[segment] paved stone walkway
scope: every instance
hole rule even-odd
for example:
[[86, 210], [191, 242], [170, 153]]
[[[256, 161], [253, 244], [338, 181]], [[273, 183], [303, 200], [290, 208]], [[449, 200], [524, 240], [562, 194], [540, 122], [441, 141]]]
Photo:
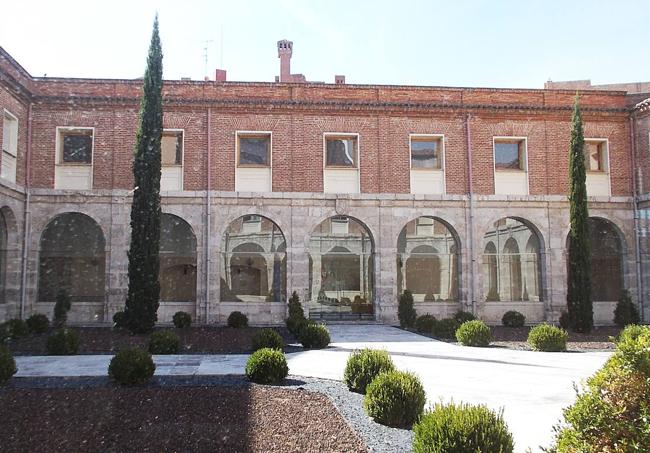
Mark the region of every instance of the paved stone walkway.
[[[426, 390], [429, 403], [453, 400], [457, 402], [482, 403], [494, 409], [504, 408], [504, 416], [515, 437], [518, 452], [530, 447], [536, 452], [539, 445], [548, 446], [552, 437], [552, 427], [561, 417], [563, 409], [575, 400], [574, 384], [589, 376], [602, 366], [611, 353], [605, 352], [565, 353], [545, 353], [494, 348], [478, 348], [462, 347], [433, 340], [395, 328], [378, 325], [331, 325], [332, 342], [329, 349], [287, 353], [291, 375], [341, 380], [348, 355], [352, 350], [367, 347], [389, 350], [398, 368], [415, 372], [421, 378]], [[105, 376], [111, 356], [107, 355], [58, 357], [43, 356], [33, 357], [17, 357], [18, 377], [43, 376]], [[247, 355], [174, 355], [170, 356], [154, 356], [157, 375], [202, 375], [243, 374]]]

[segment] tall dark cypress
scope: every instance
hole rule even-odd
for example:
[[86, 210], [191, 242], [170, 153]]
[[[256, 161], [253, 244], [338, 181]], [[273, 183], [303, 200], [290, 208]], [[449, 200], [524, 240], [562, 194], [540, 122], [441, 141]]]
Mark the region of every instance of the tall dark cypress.
[[152, 330], [156, 322], [160, 291], [159, 276], [159, 248], [161, 221], [160, 194], [162, 117], [162, 52], [158, 28], [158, 19], [156, 15], [154, 23], [143, 86], [143, 95], [140, 112], [140, 124], [137, 134], [133, 167], [134, 181], [133, 201], [131, 211], [131, 242], [128, 254], [128, 273], [129, 281], [125, 312], [126, 325], [132, 333], [144, 333]]
[[590, 332], [593, 326], [593, 310], [591, 296], [591, 272], [589, 230], [588, 223], [589, 216], [587, 203], [586, 174], [584, 152], [584, 140], [582, 119], [579, 104], [579, 97], [576, 95], [572, 120], [569, 167], [570, 200], [570, 225], [568, 263], [567, 305], [569, 317], [569, 325], [573, 331], [585, 333]]

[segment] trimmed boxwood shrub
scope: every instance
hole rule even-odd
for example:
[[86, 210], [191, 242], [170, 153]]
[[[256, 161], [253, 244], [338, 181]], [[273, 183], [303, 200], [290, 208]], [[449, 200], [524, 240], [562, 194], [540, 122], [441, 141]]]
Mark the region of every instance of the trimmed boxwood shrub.
[[148, 347], [149, 352], [152, 354], [178, 354], [180, 347], [180, 340], [177, 334], [168, 330], [156, 330], [151, 335]]
[[79, 335], [77, 331], [67, 328], [63, 328], [50, 335], [47, 340], [47, 350], [49, 355], [76, 355], [79, 347]]
[[307, 324], [307, 320], [303, 317], [300, 317], [296, 315], [294, 316], [289, 316], [286, 321], [287, 328], [294, 336], [298, 337], [301, 330]]
[[444, 339], [455, 339], [455, 333], [459, 326], [459, 323], [455, 319], [451, 318], [446, 318], [434, 322], [431, 332], [434, 337]]
[[387, 351], [380, 350], [364, 349], [359, 351], [354, 351], [348, 358], [344, 373], [344, 381], [349, 389], [354, 392], [365, 394], [367, 386], [382, 372], [394, 371], [395, 367], [391, 358]]
[[245, 369], [246, 376], [253, 382], [263, 384], [276, 384], [281, 382], [288, 374], [288, 365], [284, 353], [277, 349], [263, 348], [254, 352], [248, 359]]
[[457, 329], [455, 334], [458, 342], [465, 346], [487, 347], [491, 340], [491, 330], [482, 320], [472, 320], [464, 323]]
[[327, 347], [330, 342], [330, 335], [325, 325], [313, 323], [306, 323], [299, 333], [299, 340], [303, 347], [313, 349], [319, 349]]
[[512, 453], [514, 446], [514, 440], [504, 420], [501, 412], [495, 413], [483, 405], [474, 406], [467, 404], [461, 404], [457, 405], [453, 403], [446, 405], [438, 403], [433, 406], [420, 420], [413, 428], [414, 433], [413, 448], [413, 453], [453, 453], [476, 452], [491, 452]]
[[192, 320], [191, 316], [188, 312], [178, 311], [173, 316], [173, 323], [175, 327], [181, 329], [188, 328], [191, 326]]
[[528, 336], [528, 342], [533, 350], [549, 352], [553, 352], [566, 351], [566, 343], [568, 338], [568, 334], [565, 330], [549, 324], [543, 323], [532, 328]]
[[226, 324], [230, 327], [236, 328], [247, 327], [248, 325], [248, 319], [246, 315], [238, 311], [233, 311], [229, 316]]
[[37, 313], [32, 315], [27, 319], [26, 323], [28, 328], [31, 333], [40, 334], [47, 332], [49, 325], [49, 320], [46, 315]]
[[153, 376], [156, 367], [153, 361], [151, 354], [139, 348], [127, 348], [121, 350], [111, 359], [108, 370], [108, 374], [111, 379], [121, 385], [127, 386], [147, 384]]
[[468, 321], [477, 320], [476, 316], [469, 312], [461, 310], [459, 310], [454, 314], [454, 318], [458, 323], [459, 325], [464, 323]]
[[282, 351], [284, 347], [284, 342], [282, 338], [279, 333], [272, 329], [262, 329], [256, 333], [253, 337], [252, 342], [252, 350], [256, 351], [264, 348], [277, 349]]
[[27, 336], [29, 334], [29, 330], [26, 322], [21, 319], [14, 318], [16, 319], [9, 319], [6, 323], [8, 329], [10, 339], [16, 339]]
[[433, 328], [433, 324], [435, 323], [436, 319], [435, 317], [429, 314], [425, 314], [417, 317], [416, 320], [415, 325], [417, 332], [422, 333], [431, 333]]
[[502, 318], [502, 325], [506, 327], [523, 327], [525, 323], [525, 316], [521, 313], [517, 311], [511, 310], [505, 313]]
[[377, 422], [384, 425], [394, 427], [409, 428], [416, 422], [423, 412], [426, 398], [424, 389], [418, 377], [413, 373], [398, 371], [391, 371], [379, 374], [368, 386], [364, 402], [366, 413]]
[[619, 300], [614, 311], [614, 321], [617, 326], [622, 327], [632, 324], [638, 324], [640, 320], [639, 312], [637, 307], [632, 300], [628, 290], [623, 290]]
[[114, 324], [114, 328], [126, 328], [126, 316], [124, 311], [118, 311], [113, 315], [112, 319]]
[[414, 302], [412, 294], [409, 290], [404, 290], [403, 294], [399, 297], [398, 312], [398, 317], [401, 327], [410, 328], [414, 326], [416, 319], [417, 315], [414, 306]]
[[615, 342], [618, 343], [629, 340], [635, 340], [647, 330], [650, 329], [650, 327], [633, 324], [626, 327], [619, 333], [618, 337]]
[[17, 371], [16, 364], [14, 359], [9, 350], [5, 346], [0, 346], [0, 385], [5, 385]]

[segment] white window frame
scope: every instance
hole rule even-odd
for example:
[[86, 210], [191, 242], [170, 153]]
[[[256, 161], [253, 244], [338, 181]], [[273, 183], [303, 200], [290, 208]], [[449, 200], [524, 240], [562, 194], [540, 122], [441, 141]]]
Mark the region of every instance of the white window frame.
[[599, 174], [610, 174], [609, 144], [609, 140], [606, 138], [594, 138], [590, 137], [590, 138], [585, 137], [584, 140], [585, 144], [588, 142], [596, 143], [600, 143], [604, 144], [604, 150], [605, 156], [601, 156], [602, 162], [600, 163], [604, 166], [603, 170], [598, 171], [586, 169], [585, 167], [586, 173]]
[[[273, 141], [273, 131], [239, 130], [235, 132], [235, 164], [236, 168], [265, 168], [272, 169]], [[263, 165], [241, 164], [239, 160], [240, 156], [240, 144], [239, 140], [240, 136], [246, 138], [246, 137], [265, 136], [269, 136], [269, 148], [268, 165]]]
[[[3, 126], [2, 149], [0, 149], [0, 161], [7, 159], [8, 161], [13, 159], [13, 174], [8, 176], [7, 178], [3, 178], [14, 183], [16, 182], [18, 162], [18, 149], [19, 127], [20, 127], [18, 117], [6, 109], [3, 109]], [[4, 133], [6, 125], [5, 120], [8, 116], [11, 122], [15, 122], [15, 137], [11, 133], [10, 138], [9, 149], [5, 150], [4, 147]], [[0, 176], [2, 176], [1, 171]]]
[[162, 155], [161, 158], [161, 169], [167, 167], [175, 168], [176, 167], [181, 167], [181, 177], [180, 184], [181, 190], [184, 190], [184, 171], [185, 149], [185, 129], [169, 128], [170, 129], [163, 128], [163, 134], [166, 132], [181, 133], [181, 164], [162, 164]]
[[[94, 186], [94, 167], [95, 159], [94, 155], [95, 147], [95, 127], [75, 126], [57, 126], [55, 132], [56, 136], [55, 139], [55, 166], [64, 168], [75, 167], [90, 167], [90, 171], [89, 190], [92, 190]], [[81, 163], [65, 163], [61, 162], [62, 158], [62, 137], [63, 137], [62, 133], [66, 131], [88, 131], [89, 129], [92, 133], [91, 150], [91, 164]]]
[[[17, 117], [9, 111], [7, 109], [3, 109], [3, 133], [4, 131], [4, 120], [5, 116], [9, 116], [11, 121], [15, 121], [16, 125], [15, 144], [15, 149], [13, 155], [11, 150], [5, 150], [3, 146], [2, 152], [14, 157], [17, 158], [18, 152], [18, 147], [19, 125], [19, 121]], [[4, 136], [3, 141], [4, 143]]]
[[[493, 136], [492, 146], [493, 154], [493, 180], [495, 180], [497, 173], [525, 173], [526, 177], [526, 194], [530, 194], [529, 178], [528, 149], [528, 136]], [[518, 170], [504, 169], [496, 170], [496, 149], [495, 144], [499, 141], [523, 141], [524, 148], [523, 149], [525, 156], [523, 160], [524, 168]]]
[[[445, 146], [446, 138], [444, 134], [410, 133], [409, 136], [409, 171], [438, 171], [442, 172], [443, 194], [446, 194], [446, 161]], [[440, 168], [437, 169], [433, 168], [412, 168], [412, 149], [411, 145], [414, 137], [417, 142], [417, 138], [431, 138], [438, 139], [441, 145], [440, 156]], [[409, 174], [409, 184], [411, 184], [411, 179]]]
[[[361, 150], [360, 141], [360, 133], [338, 132], [325, 132], [323, 135], [323, 169], [335, 170], [360, 171]], [[327, 166], [327, 138], [335, 138], [346, 139], [351, 138], [356, 140], [357, 149], [356, 152], [356, 161], [354, 166]]]

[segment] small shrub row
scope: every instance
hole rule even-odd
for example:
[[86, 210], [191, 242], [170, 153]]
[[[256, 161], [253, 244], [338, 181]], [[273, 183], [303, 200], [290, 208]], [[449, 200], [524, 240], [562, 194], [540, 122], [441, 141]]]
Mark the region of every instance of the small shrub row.
[[233, 311], [229, 316], [227, 320], [227, 325], [230, 327], [237, 328], [248, 327], [248, 319], [246, 315], [238, 311]]
[[386, 351], [367, 349], [353, 352], [348, 359], [346, 365], [344, 372], [344, 381], [350, 391], [365, 394], [367, 386], [380, 374], [384, 372], [393, 371], [395, 367], [390, 356]]
[[415, 327], [417, 332], [422, 333], [431, 333], [433, 328], [434, 323], [436, 322], [436, 318], [430, 314], [426, 314], [417, 317], [415, 323]]
[[528, 343], [532, 349], [537, 351], [554, 352], [566, 351], [566, 345], [568, 337], [568, 333], [564, 329], [548, 324], [544, 323], [536, 326], [531, 329], [528, 336]]
[[440, 320], [436, 320], [433, 324], [431, 331], [431, 333], [434, 337], [442, 339], [455, 339], [455, 333], [459, 326], [459, 323], [453, 318], [445, 318]]
[[426, 400], [425, 391], [418, 377], [412, 373], [394, 370], [381, 373], [367, 386], [364, 401], [365, 412], [378, 423], [392, 427], [410, 428], [422, 414]]
[[457, 341], [465, 346], [486, 347], [488, 346], [491, 340], [491, 330], [483, 321], [475, 319], [462, 323], [455, 333]]
[[67, 328], [63, 328], [58, 330], [48, 337], [46, 345], [48, 354], [51, 355], [73, 355], [77, 354], [79, 345], [79, 335], [77, 331]]
[[282, 338], [279, 333], [272, 329], [262, 329], [256, 333], [253, 337], [252, 342], [252, 347], [253, 351], [265, 348], [276, 349], [282, 351], [284, 347], [284, 342]]

